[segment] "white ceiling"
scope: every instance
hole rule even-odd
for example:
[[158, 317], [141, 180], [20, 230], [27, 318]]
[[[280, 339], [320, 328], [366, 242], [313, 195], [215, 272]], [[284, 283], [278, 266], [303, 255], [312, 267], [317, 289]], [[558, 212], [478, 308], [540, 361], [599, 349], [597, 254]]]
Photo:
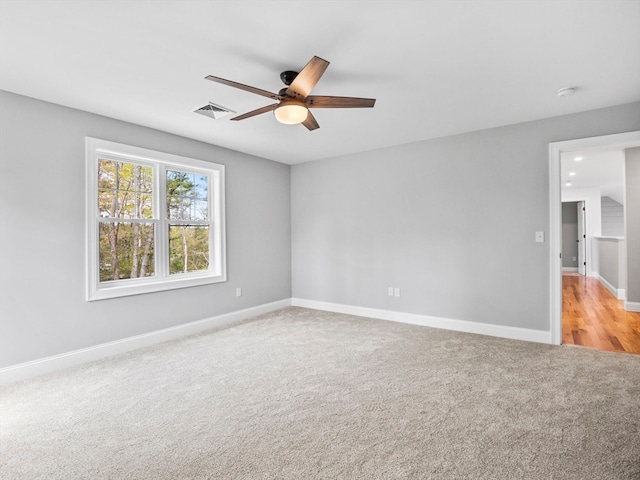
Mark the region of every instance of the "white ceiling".
[[[0, 89], [139, 124], [285, 163], [292, 164], [459, 133], [588, 110], [640, 100], [640, 1], [565, 1], [328, 1], [58, 1], [0, 0]], [[377, 98], [374, 109], [314, 109], [320, 129], [310, 132], [303, 127], [279, 125], [270, 113], [237, 122], [210, 119], [192, 112], [210, 101], [241, 113], [269, 104], [269, 99], [205, 80], [205, 75], [214, 75], [275, 92], [281, 88], [280, 71], [301, 69], [314, 54], [332, 62], [312, 94]], [[578, 87], [575, 96], [558, 98], [555, 91], [568, 86]]]
[[[590, 149], [571, 152], [562, 152], [561, 157], [561, 176], [563, 193], [572, 190], [587, 188], [599, 188], [601, 196], [607, 196], [624, 205], [624, 152], [622, 148], [615, 149], [607, 148]], [[570, 187], [565, 184], [571, 182]], [[576, 158], [582, 159], [576, 162]]]

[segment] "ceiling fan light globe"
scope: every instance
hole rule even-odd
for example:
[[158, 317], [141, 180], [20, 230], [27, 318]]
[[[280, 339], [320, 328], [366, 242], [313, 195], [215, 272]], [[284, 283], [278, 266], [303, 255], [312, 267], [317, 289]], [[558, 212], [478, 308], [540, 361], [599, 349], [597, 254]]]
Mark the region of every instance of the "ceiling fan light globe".
[[296, 103], [289, 103], [278, 106], [274, 111], [274, 114], [277, 120], [281, 123], [290, 125], [303, 123], [307, 119], [308, 111], [304, 105]]

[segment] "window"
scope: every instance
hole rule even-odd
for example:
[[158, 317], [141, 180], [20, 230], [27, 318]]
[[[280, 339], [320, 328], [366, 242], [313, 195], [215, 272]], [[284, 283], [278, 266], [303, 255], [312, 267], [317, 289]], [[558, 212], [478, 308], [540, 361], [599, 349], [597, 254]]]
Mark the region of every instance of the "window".
[[224, 166], [216, 164], [87, 137], [87, 301], [221, 282], [226, 280], [224, 233]]

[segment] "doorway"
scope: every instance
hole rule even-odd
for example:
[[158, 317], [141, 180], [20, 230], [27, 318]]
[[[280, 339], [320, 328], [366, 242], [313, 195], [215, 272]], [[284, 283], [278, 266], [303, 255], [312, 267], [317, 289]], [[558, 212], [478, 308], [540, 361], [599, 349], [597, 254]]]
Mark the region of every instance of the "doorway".
[[[550, 212], [550, 321], [551, 344], [562, 345], [562, 253], [561, 176], [561, 153], [586, 149], [607, 147], [616, 148], [628, 148], [640, 146], [640, 131], [551, 143], [549, 146]], [[588, 242], [585, 246], [586, 258], [590, 258]], [[587, 277], [589, 270], [586, 264], [585, 272]]]
[[586, 274], [586, 236], [585, 201], [562, 201], [562, 266], [563, 274], [574, 273]]
[[582, 276], [586, 275], [586, 225], [586, 201], [577, 202], [577, 232], [578, 236], [577, 240], [578, 248], [578, 271]]

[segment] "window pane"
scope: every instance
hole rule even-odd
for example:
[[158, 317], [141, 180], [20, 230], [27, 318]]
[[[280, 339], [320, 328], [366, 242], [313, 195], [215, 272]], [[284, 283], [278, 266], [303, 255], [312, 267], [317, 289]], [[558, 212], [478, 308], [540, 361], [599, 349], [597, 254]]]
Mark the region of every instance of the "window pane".
[[194, 200], [192, 204], [193, 207], [191, 219], [196, 220], [208, 220], [208, 202], [201, 200]]
[[101, 217], [124, 218], [153, 218], [152, 203], [152, 168], [147, 166], [101, 159], [98, 166], [98, 193], [99, 213]]
[[188, 197], [174, 195], [170, 195], [167, 197], [168, 213], [167, 218], [175, 220], [187, 220], [191, 219], [192, 203], [191, 199]]
[[209, 268], [209, 230], [208, 226], [173, 225], [169, 227], [169, 248], [170, 274], [183, 273], [206, 270]]
[[99, 227], [99, 277], [101, 282], [108, 281], [154, 276], [154, 225], [146, 223], [107, 222], [100, 222]]
[[117, 218], [135, 218], [139, 219], [144, 218], [152, 218], [152, 195], [147, 193], [131, 192], [124, 192], [120, 191], [118, 195], [118, 206], [120, 210], [118, 212]]
[[167, 218], [179, 220], [208, 220], [208, 177], [206, 176], [172, 170], [167, 170], [166, 174], [167, 188]]
[[115, 189], [116, 179], [117, 162], [109, 160], [100, 159], [98, 163], [98, 187], [101, 189]]
[[194, 196], [199, 199], [208, 199], [208, 177], [200, 175], [194, 175], [194, 186], [195, 184], [194, 192]]

